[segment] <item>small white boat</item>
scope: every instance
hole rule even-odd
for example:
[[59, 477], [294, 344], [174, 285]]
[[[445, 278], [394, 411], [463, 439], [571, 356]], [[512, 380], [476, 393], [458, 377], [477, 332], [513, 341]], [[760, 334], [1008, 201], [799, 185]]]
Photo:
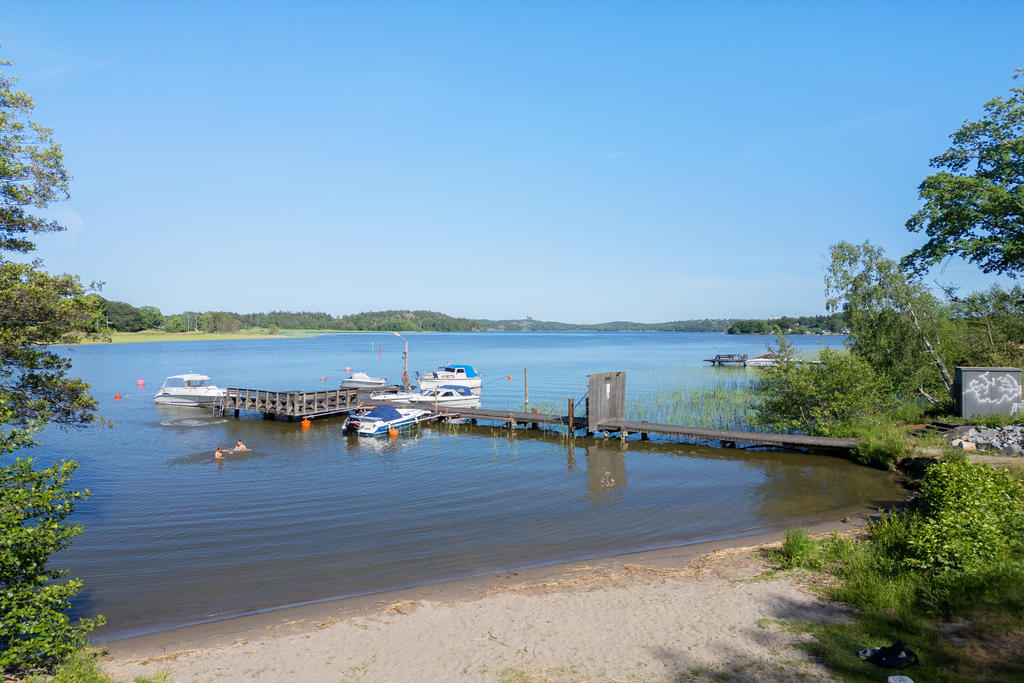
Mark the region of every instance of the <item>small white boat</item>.
[[213, 385], [210, 377], [204, 375], [192, 373], [187, 373], [168, 377], [154, 398], [154, 402], [158, 404], [188, 407], [212, 407], [225, 396], [227, 390]]
[[422, 421], [425, 417], [430, 415], [430, 411], [409, 407], [402, 407], [390, 405], [380, 405], [369, 411], [348, 417], [343, 426], [343, 434], [357, 434], [361, 436], [373, 436], [387, 433], [391, 429], [401, 429]]
[[745, 366], [762, 366], [760, 367], [769, 366], [775, 366], [777, 363], [777, 356], [773, 353], [770, 353], [746, 359]]
[[469, 388], [474, 393], [479, 395], [482, 381], [481, 377], [471, 365], [457, 364], [451, 364], [441, 367], [437, 370], [418, 377], [420, 389], [434, 389], [443, 386], [461, 386]]
[[411, 391], [409, 392], [381, 392], [370, 395], [370, 400], [395, 404], [409, 404], [411, 399], [419, 395], [419, 391]]
[[481, 400], [480, 394], [475, 394], [467, 387], [452, 385], [443, 385], [434, 389], [422, 389], [417, 392], [383, 393], [371, 395], [371, 400], [386, 401], [393, 404], [408, 404], [423, 408], [480, 408]]
[[340, 384], [340, 388], [373, 388], [382, 387], [387, 384], [386, 378], [369, 377], [365, 372], [354, 372], [347, 378], [342, 380]]
[[410, 398], [410, 403], [415, 406], [430, 408], [479, 408], [481, 403], [481, 398], [479, 394], [474, 394], [469, 387], [454, 385], [443, 385], [434, 389], [423, 389], [417, 394]]

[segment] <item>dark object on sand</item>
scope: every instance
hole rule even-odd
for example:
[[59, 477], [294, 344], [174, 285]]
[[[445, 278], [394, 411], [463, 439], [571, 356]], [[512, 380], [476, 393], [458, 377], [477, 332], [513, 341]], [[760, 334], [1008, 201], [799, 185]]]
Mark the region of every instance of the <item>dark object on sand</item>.
[[873, 650], [862, 650], [857, 654], [863, 659], [887, 668], [902, 669], [918, 660], [917, 655], [900, 640], [896, 640], [891, 646], [878, 648]]

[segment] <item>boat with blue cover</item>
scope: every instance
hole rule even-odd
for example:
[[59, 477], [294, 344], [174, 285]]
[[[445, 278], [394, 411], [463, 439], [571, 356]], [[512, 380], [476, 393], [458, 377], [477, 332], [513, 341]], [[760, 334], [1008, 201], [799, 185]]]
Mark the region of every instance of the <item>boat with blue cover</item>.
[[473, 393], [479, 395], [483, 377], [470, 365], [462, 364], [448, 364], [437, 369], [437, 370], [418, 377], [420, 389], [434, 389], [443, 386], [461, 386], [469, 388]]
[[343, 434], [357, 434], [361, 436], [373, 436], [387, 433], [391, 429], [402, 429], [422, 421], [430, 415], [430, 411], [411, 407], [399, 407], [385, 404], [377, 406], [369, 411], [353, 415], [347, 418], [343, 426]]

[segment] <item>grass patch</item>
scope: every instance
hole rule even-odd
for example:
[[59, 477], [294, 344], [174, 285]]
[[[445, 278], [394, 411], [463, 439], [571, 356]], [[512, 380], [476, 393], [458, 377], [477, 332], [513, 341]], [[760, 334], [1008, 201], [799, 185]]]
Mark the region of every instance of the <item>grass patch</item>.
[[243, 332], [231, 333], [218, 333], [190, 332], [172, 333], [155, 330], [146, 330], [138, 332], [110, 332], [108, 337], [92, 338], [84, 338], [77, 344], [131, 343], [177, 341], [203, 341], [226, 340], [261, 339], [274, 338], [278, 339], [306, 337], [310, 334], [318, 334], [320, 331], [307, 331], [295, 330], [281, 331], [277, 334], [270, 334], [264, 330], [247, 330]]
[[814, 636], [814, 642], [803, 647], [826, 663], [834, 674], [848, 681], [877, 681], [886, 671], [857, 658], [857, 651], [887, 645], [899, 639], [917, 652], [920, 661], [907, 672], [917, 680], [1024, 680], [1024, 660], [1019, 656], [1024, 643], [1024, 485], [1016, 474], [968, 462], [940, 462], [928, 468], [922, 481], [920, 504], [884, 515], [869, 525], [869, 539], [859, 540], [833, 535], [816, 540], [803, 530], [789, 529], [780, 548], [767, 554], [782, 567], [826, 571], [838, 578], [826, 589], [833, 598], [853, 606], [857, 615], [848, 623], [822, 625], [804, 624], [801, 628]]
[[[36, 674], [24, 679], [24, 683], [119, 683], [116, 679], [111, 678], [99, 670], [98, 664], [102, 653], [96, 650], [86, 648], [77, 651], [50, 674]], [[133, 683], [171, 683], [167, 670], [163, 670], [153, 677], [138, 676], [133, 679]]]

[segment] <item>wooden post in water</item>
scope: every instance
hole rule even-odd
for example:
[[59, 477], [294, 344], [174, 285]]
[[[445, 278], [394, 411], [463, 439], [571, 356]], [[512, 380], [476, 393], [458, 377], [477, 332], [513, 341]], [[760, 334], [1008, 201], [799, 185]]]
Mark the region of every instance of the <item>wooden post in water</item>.
[[574, 433], [574, 399], [570, 397], [568, 400], [568, 424], [569, 436], [572, 437]]
[[529, 406], [528, 380], [528, 368], [524, 368], [524, 400], [525, 406], [528, 410]]

